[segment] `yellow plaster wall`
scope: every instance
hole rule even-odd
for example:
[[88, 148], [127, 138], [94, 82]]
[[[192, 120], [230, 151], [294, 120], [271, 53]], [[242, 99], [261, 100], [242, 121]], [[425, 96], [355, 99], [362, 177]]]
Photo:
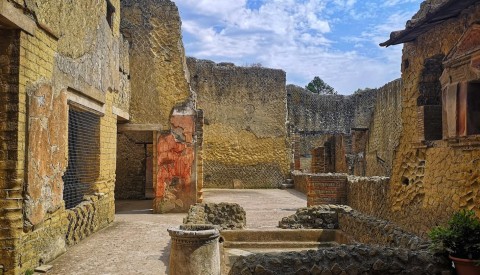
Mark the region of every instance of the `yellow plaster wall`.
[[[49, 262], [65, 251], [67, 247], [112, 222], [114, 217], [114, 191], [116, 159], [116, 134], [117, 117], [113, 112], [114, 102], [119, 102], [120, 89], [128, 89], [128, 81], [124, 71], [119, 73], [119, 66], [126, 66], [125, 59], [118, 61], [117, 53], [124, 49], [109, 49], [106, 56], [100, 53], [105, 50], [104, 40], [111, 45], [123, 44], [119, 41], [120, 0], [111, 1], [117, 7], [112, 31], [108, 26], [105, 19], [106, 1], [87, 0], [83, 1], [20, 1], [16, 7], [22, 12], [35, 14], [39, 24], [33, 36], [20, 30], [18, 52], [19, 63], [18, 74], [18, 103], [10, 108], [18, 114], [7, 124], [13, 126], [9, 129], [17, 144], [8, 148], [9, 152], [16, 154], [8, 168], [8, 175], [0, 172], [0, 207], [0, 219], [9, 223], [7, 228], [3, 222], [0, 226], [0, 263], [5, 269], [5, 274], [23, 274], [26, 270], [34, 268], [40, 264]], [[100, 120], [100, 174], [92, 189], [87, 201], [77, 211], [66, 210], [63, 201], [59, 208], [52, 213], [47, 213], [42, 221], [33, 227], [26, 223], [23, 217], [22, 191], [28, 178], [24, 169], [28, 147], [27, 139], [30, 134], [27, 128], [28, 116], [27, 91], [40, 83], [52, 86], [55, 93], [65, 93], [72, 83], [59, 68], [59, 62], [69, 62], [69, 64], [80, 64], [95, 56], [94, 52], [102, 57], [103, 67], [108, 69], [97, 74], [92, 71], [83, 71], [78, 73], [89, 77], [91, 81], [83, 85], [104, 94], [105, 113]], [[92, 215], [83, 215], [90, 211]], [[6, 162], [0, 162], [0, 167]], [[68, 124], [68, 120], [61, 122]], [[100, 77], [101, 81], [95, 80]]]
[[[457, 42], [466, 29], [480, 16], [480, 5], [475, 6], [457, 18], [451, 19], [434, 27], [427, 33], [419, 37], [416, 41], [405, 44], [403, 51], [403, 65], [402, 77], [404, 85], [402, 93], [402, 132], [393, 167], [393, 171], [390, 186], [390, 218], [410, 230], [423, 235], [434, 226], [446, 222], [453, 212], [462, 209], [474, 209], [480, 217], [480, 157], [479, 136], [470, 137], [466, 140], [448, 142], [444, 140], [426, 144], [419, 143], [417, 132], [417, 99], [419, 95], [419, 83], [425, 59], [438, 54], [447, 55]], [[405, 66], [407, 59], [409, 64], [408, 68]]]

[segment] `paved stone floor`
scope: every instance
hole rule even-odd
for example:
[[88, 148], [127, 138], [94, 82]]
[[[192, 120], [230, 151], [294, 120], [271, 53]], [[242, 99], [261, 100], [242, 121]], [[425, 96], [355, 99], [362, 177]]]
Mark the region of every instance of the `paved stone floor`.
[[[151, 214], [151, 201], [146, 200], [142, 201], [117, 201], [116, 206], [117, 211], [114, 224], [98, 232], [70, 249], [63, 255], [51, 263], [53, 267], [48, 273], [49, 275], [84, 274], [167, 274], [170, 245], [170, 239], [166, 228], [180, 225], [185, 214], [169, 214], [155, 215]], [[235, 190], [209, 189], [204, 192], [204, 202], [231, 202], [238, 203], [247, 211], [247, 228], [265, 229], [277, 227], [280, 218], [293, 214], [297, 208], [306, 206], [306, 196], [294, 190], [281, 190], [277, 189], [265, 190]]]

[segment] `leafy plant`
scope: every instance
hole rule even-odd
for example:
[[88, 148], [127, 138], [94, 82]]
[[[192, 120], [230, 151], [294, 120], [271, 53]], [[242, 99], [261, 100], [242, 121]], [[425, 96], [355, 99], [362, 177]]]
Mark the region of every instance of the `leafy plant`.
[[34, 270], [30, 269], [29, 269], [25, 271], [25, 275], [33, 275], [34, 274]]
[[461, 210], [453, 215], [446, 227], [437, 227], [431, 230], [429, 236], [432, 241], [431, 249], [436, 252], [448, 252], [451, 256], [459, 258], [476, 260], [480, 260], [480, 220], [475, 216], [475, 212], [471, 210]]

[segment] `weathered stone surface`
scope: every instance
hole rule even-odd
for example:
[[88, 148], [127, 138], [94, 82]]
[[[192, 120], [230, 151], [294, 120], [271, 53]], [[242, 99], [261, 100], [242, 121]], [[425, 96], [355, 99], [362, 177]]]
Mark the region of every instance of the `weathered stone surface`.
[[347, 193], [347, 205], [358, 211], [367, 215], [373, 216], [384, 219], [389, 219], [389, 205], [392, 198], [388, 197], [390, 185], [390, 178], [384, 177], [362, 177], [348, 176]]
[[195, 125], [195, 116], [191, 110], [185, 113], [175, 112], [170, 119], [172, 127], [172, 133], [167, 135], [158, 135], [156, 145], [157, 143], [157, 169], [154, 204], [154, 212], [158, 213], [175, 212], [186, 212], [190, 206], [196, 202], [196, 179], [194, 170], [195, 150], [193, 141]]
[[[234, 264], [229, 274], [261, 274], [267, 273], [257, 273], [257, 267], [262, 266], [262, 272], [268, 272], [274, 274], [303, 274], [297, 272], [310, 272], [314, 274], [426, 274], [450, 274], [450, 263], [444, 258], [437, 257], [424, 251], [409, 251], [404, 249], [362, 245], [342, 245], [342, 246], [317, 250], [311, 250], [302, 252], [268, 253], [258, 253], [247, 256], [241, 256]], [[410, 259], [410, 262], [403, 262], [394, 256], [399, 252], [407, 254]], [[282, 265], [277, 265], [278, 261], [282, 262]], [[429, 264], [431, 268], [425, 269]], [[371, 253], [364, 253], [369, 250]], [[336, 257], [341, 254], [343, 257]]]
[[286, 180], [289, 170], [289, 151], [286, 139], [286, 109], [285, 72], [272, 69], [252, 67], [237, 67], [230, 64], [216, 64], [211, 61], [187, 58], [191, 79], [192, 88], [197, 94], [197, 108], [202, 109], [204, 113], [205, 123], [203, 132], [204, 136], [203, 170], [205, 187], [233, 188], [235, 184], [244, 188], [268, 188], [277, 187]]
[[364, 156], [366, 164], [365, 169], [365, 174], [358, 173], [355, 175], [374, 176], [390, 176], [392, 172], [393, 161], [395, 156], [396, 149], [399, 143], [400, 136], [402, 129], [401, 113], [402, 109], [402, 95], [401, 91], [403, 82], [399, 79], [391, 82], [378, 89], [372, 120], [369, 125], [368, 136]]
[[348, 213], [354, 210], [349, 207], [344, 205], [318, 205], [305, 208], [299, 208], [295, 214], [288, 217], [283, 218], [279, 223], [279, 227], [285, 229], [296, 229], [300, 228], [311, 229], [335, 229], [339, 228], [338, 213]]
[[246, 226], [246, 213], [243, 208], [239, 205], [234, 203], [202, 203], [191, 206], [187, 216], [184, 220], [184, 224], [211, 224], [220, 226], [221, 229], [244, 229]]
[[364, 214], [345, 205], [321, 205], [298, 209], [296, 213], [288, 217], [283, 218], [279, 223], [279, 228], [290, 229], [302, 228], [311, 229], [340, 229], [353, 241], [368, 244], [380, 245], [399, 248], [404, 248], [414, 250], [424, 249], [428, 248], [429, 242], [424, 239], [406, 231], [398, 226], [388, 221]]
[[7, 272], [12, 273], [18, 261], [18, 251], [13, 249], [17, 242], [18, 237], [21, 233], [23, 225], [22, 220], [23, 212], [22, 197], [23, 167], [17, 164], [17, 160], [26, 153], [18, 146], [19, 142], [25, 136], [18, 132], [19, 126], [17, 115], [19, 107], [19, 96], [17, 92], [19, 87], [19, 56], [20, 32], [16, 30], [9, 30], [1, 29], [0, 34], [0, 133], [0, 181], [0, 224], [2, 224], [0, 231], [0, 266], [2, 266], [0, 273], [8, 274]]
[[28, 180], [26, 186], [25, 212], [27, 221], [32, 225], [36, 225], [44, 220], [46, 213], [52, 213], [62, 206], [63, 200], [63, 182], [62, 177], [67, 165], [67, 125], [68, 117], [66, 93], [63, 91], [56, 95], [49, 84], [40, 84], [28, 92], [29, 111], [28, 115], [29, 119], [29, 131], [28, 172]]
[[[480, 5], [477, 3], [461, 13], [458, 17], [450, 19], [434, 27], [429, 28], [427, 32], [419, 36], [414, 43], [405, 44], [402, 59], [410, 65], [402, 67], [402, 77], [404, 85], [402, 92], [402, 131], [399, 144], [395, 158], [388, 196], [391, 200], [389, 204], [389, 219], [409, 230], [424, 236], [432, 227], [446, 222], [452, 213], [460, 209], [473, 209], [480, 216], [480, 186], [478, 182], [480, 167], [480, 151], [478, 147], [478, 136], [471, 136], [453, 141], [441, 140], [425, 143], [419, 143], [417, 136], [417, 99], [421, 97], [421, 82], [426, 60], [439, 55], [448, 56], [451, 51], [456, 48], [457, 44], [460, 39], [476, 21], [480, 13]], [[450, 69], [446, 68], [441, 78], [443, 89], [447, 89], [448, 85], [461, 81], [478, 80], [479, 76], [465, 64], [458, 63]], [[447, 129], [446, 124], [451, 116], [443, 115], [444, 134]], [[434, 90], [437, 95], [441, 95], [442, 90]]]
[[[394, 150], [398, 144], [399, 137], [401, 130], [401, 80], [395, 80], [377, 89], [369, 89], [358, 91], [350, 96], [317, 95], [296, 86], [287, 85], [290, 138], [294, 148], [294, 160], [300, 163], [293, 169], [308, 172], [346, 172], [357, 175], [391, 175]], [[331, 163], [329, 168], [327, 164], [324, 171], [311, 170], [312, 150], [319, 147], [326, 147], [326, 152], [331, 151], [332, 157], [326, 156], [325, 163]], [[329, 149], [327, 144], [331, 142], [332, 137], [338, 139], [333, 141], [336, 146]]]
[[165, 130], [170, 129], [170, 117], [172, 110], [175, 106], [185, 102], [190, 98], [189, 78], [181, 35], [181, 22], [177, 7], [171, 0], [122, 0], [121, 19], [121, 32], [129, 42], [131, 46], [130, 55], [130, 66], [132, 94], [130, 108], [130, 122], [135, 123], [142, 123], [161, 124]]
[[172, 240], [169, 265], [169, 274], [176, 275], [182, 275], [186, 274], [197, 275], [221, 275], [219, 239], [220, 235], [218, 229], [212, 225], [183, 225], [178, 228], [173, 228], [167, 229], [170, 235]]
[[[27, 270], [52, 260], [65, 251], [67, 232], [82, 232], [80, 239], [112, 222], [114, 209], [113, 194], [115, 175], [116, 125], [117, 119], [112, 110], [114, 105], [127, 112], [129, 87], [128, 80], [128, 56], [120, 56], [128, 51], [128, 45], [122, 39], [119, 32], [119, 14], [113, 15], [111, 27], [106, 19], [107, 1], [86, 0], [81, 2], [69, 1], [46, 1], [26, 0], [13, 5], [11, 0], [2, 3], [17, 8], [38, 23], [33, 35], [20, 31], [13, 31], [11, 36], [1, 30], [0, 55], [2, 64], [0, 72], [0, 122], [1, 159], [0, 182], [0, 264], [4, 265], [6, 274], [22, 274]], [[64, 207], [62, 174], [65, 170], [68, 143], [67, 136], [67, 99], [81, 105], [88, 104], [97, 106], [98, 111], [105, 114], [100, 118], [98, 179], [91, 183], [91, 193], [103, 193], [95, 211], [91, 207], [74, 217], [68, 214]], [[110, 0], [111, 4], [119, 11], [120, 0]], [[87, 225], [92, 219], [93, 214], [97, 219], [93, 228]], [[12, 59], [4, 58], [7, 54], [11, 54]], [[5, 81], [4, 76], [12, 73]]]

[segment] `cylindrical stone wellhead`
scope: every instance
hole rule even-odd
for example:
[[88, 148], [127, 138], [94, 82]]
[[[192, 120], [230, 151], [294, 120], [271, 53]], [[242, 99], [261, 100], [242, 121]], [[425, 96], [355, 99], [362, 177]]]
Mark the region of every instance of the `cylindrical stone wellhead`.
[[221, 272], [220, 259], [219, 238], [220, 234], [218, 229], [213, 225], [182, 225], [178, 228], [169, 228], [168, 231], [171, 237], [171, 246], [169, 266], [169, 275], [220, 275]]

